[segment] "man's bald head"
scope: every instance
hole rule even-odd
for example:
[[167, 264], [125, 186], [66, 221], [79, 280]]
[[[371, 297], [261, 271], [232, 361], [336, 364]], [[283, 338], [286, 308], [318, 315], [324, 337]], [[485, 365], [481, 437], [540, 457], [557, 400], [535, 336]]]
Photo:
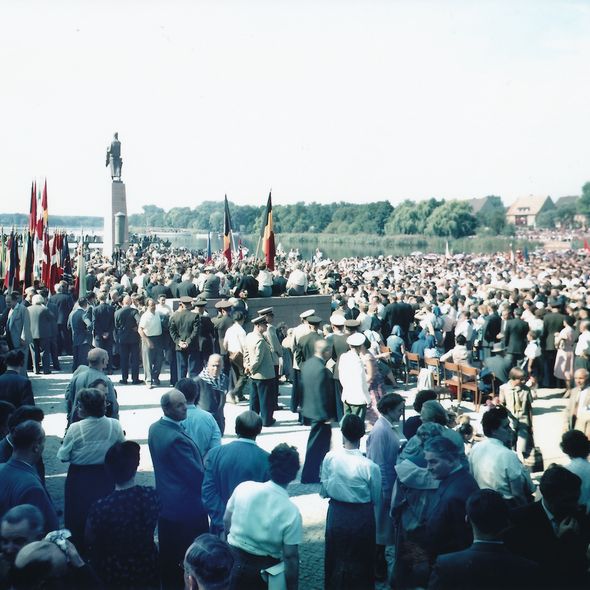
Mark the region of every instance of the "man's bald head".
[[108, 360], [108, 353], [104, 350], [100, 348], [92, 348], [88, 353], [87, 357], [89, 366], [93, 368], [102, 368], [104, 363]]
[[574, 376], [575, 385], [578, 387], [583, 388], [588, 384], [589, 376], [589, 372], [584, 368], [580, 368], [575, 371]]
[[330, 352], [331, 348], [330, 343], [323, 339], [319, 339], [314, 344], [314, 355], [323, 358]]
[[183, 393], [176, 389], [172, 389], [162, 395], [160, 403], [165, 416], [177, 422], [184, 420], [186, 418], [187, 410], [186, 399]]

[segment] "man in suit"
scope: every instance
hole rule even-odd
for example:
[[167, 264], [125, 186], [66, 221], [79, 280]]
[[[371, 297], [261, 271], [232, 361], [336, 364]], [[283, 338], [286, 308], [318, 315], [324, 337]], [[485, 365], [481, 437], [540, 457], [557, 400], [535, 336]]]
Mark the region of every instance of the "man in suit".
[[264, 482], [269, 480], [269, 468], [268, 461], [269, 453], [260, 448], [255, 442], [262, 429], [262, 421], [259, 415], [251, 411], [247, 411], [237, 416], [235, 423], [235, 430], [238, 438], [229, 444], [218, 446], [212, 449], [206, 457], [204, 478], [202, 491], [203, 503], [207, 510], [211, 519], [211, 532], [219, 535], [223, 530], [223, 518], [227, 503], [237, 485], [245, 481], [251, 481]]
[[33, 345], [32, 349], [33, 355], [33, 367], [36, 374], [41, 373], [41, 360], [42, 358], [43, 373], [47, 374], [51, 373], [50, 363], [51, 351], [51, 342], [53, 327], [55, 320], [52, 313], [44, 304], [43, 296], [39, 294], [35, 294], [32, 298], [32, 304], [28, 309]]
[[7, 369], [0, 377], [0, 400], [6, 401], [12, 404], [17, 408], [23, 405], [34, 405], [34, 400], [31, 382], [27, 377], [22, 375], [22, 366], [24, 362], [24, 357], [21, 350], [13, 350], [8, 352], [5, 358]]
[[290, 410], [295, 413], [298, 412], [301, 402], [301, 385], [300, 366], [298, 362], [298, 354], [299, 341], [302, 337], [310, 332], [312, 328], [308, 322], [308, 318], [315, 315], [315, 310], [309, 309], [300, 314], [301, 323], [293, 328], [292, 337], [293, 367], [292, 380], [293, 378], [290, 405]]
[[263, 336], [268, 324], [262, 315], [252, 320], [253, 331], [246, 335], [244, 355], [244, 370], [251, 380], [250, 410], [260, 413], [264, 426], [271, 426], [277, 421], [273, 418], [274, 408], [274, 401], [272, 397], [272, 385], [275, 374], [270, 346]]
[[71, 329], [72, 335], [73, 362], [72, 373], [81, 365], [87, 364], [87, 359], [88, 353], [92, 347], [92, 323], [88, 301], [85, 297], [78, 298], [78, 307], [72, 313], [68, 322]]
[[442, 554], [461, 550], [467, 548], [472, 541], [471, 532], [465, 521], [465, 504], [469, 496], [479, 488], [477, 483], [466, 467], [462, 464], [460, 451], [455, 442], [449, 438], [441, 436], [436, 436], [426, 442], [424, 449], [426, 463], [429, 473], [436, 479], [440, 480], [440, 484], [433, 500], [430, 516], [425, 526], [428, 533], [427, 548], [432, 558]]
[[117, 419], [119, 418], [119, 409], [116, 392], [112, 382], [105, 372], [108, 365], [108, 353], [104, 350], [100, 348], [94, 348], [89, 351], [87, 356], [88, 368], [81, 367], [79, 372], [72, 377], [66, 389], [65, 395], [66, 401], [66, 409], [69, 423], [72, 418], [75, 407], [76, 396], [78, 392], [89, 387], [93, 383], [98, 380], [106, 381], [107, 385], [107, 391], [105, 395], [107, 406], [107, 416]]
[[555, 334], [559, 332], [563, 329], [565, 316], [560, 311], [559, 301], [555, 298], [550, 298], [549, 303], [551, 311], [545, 314], [543, 318], [543, 332], [541, 342], [543, 351], [544, 373], [544, 387], [553, 388], [557, 387], [557, 381], [554, 375], [554, 369], [557, 352], [555, 341]]
[[344, 333], [344, 327], [345, 319], [343, 315], [339, 314], [333, 314], [330, 318], [330, 323], [332, 327], [332, 334], [327, 337], [328, 342], [332, 345], [331, 361], [333, 362], [333, 387], [334, 395], [335, 417], [339, 423], [344, 415], [343, 403], [341, 398], [342, 388], [339, 378], [339, 362], [341, 355], [349, 351], [349, 347], [346, 341], [347, 336]]
[[199, 323], [198, 346], [199, 350], [197, 358], [197, 365], [196, 370], [200, 373], [206, 363], [208, 358], [213, 352], [214, 334], [215, 330], [212, 319], [206, 312], [206, 300], [202, 298], [198, 298], [195, 302], [194, 307], [199, 319]]
[[93, 343], [95, 347], [99, 347], [107, 352], [109, 356], [109, 363], [107, 370], [109, 373], [112, 369], [110, 358], [113, 354], [114, 336], [115, 325], [114, 320], [115, 308], [107, 302], [107, 295], [104, 291], [97, 295], [98, 304], [93, 311], [93, 330], [94, 338]]
[[123, 307], [116, 312], [114, 317], [117, 334], [117, 339], [119, 346], [122, 379], [119, 382], [125, 386], [128, 382], [129, 371], [131, 371], [132, 381], [133, 385], [143, 383], [139, 379], [140, 339], [138, 331], [139, 317], [138, 310], [132, 306], [132, 298], [128, 295], [123, 298]]
[[48, 307], [54, 314], [56, 318], [58, 331], [58, 354], [72, 354], [70, 332], [67, 327], [68, 319], [74, 305], [74, 301], [71, 295], [67, 290], [67, 283], [61, 281], [55, 288], [55, 294], [50, 297], [48, 303]]
[[206, 366], [194, 380], [197, 385], [199, 393], [198, 406], [212, 415], [216, 421], [222, 434], [224, 433], [225, 425], [224, 409], [228, 387], [228, 380], [226, 376], [222, 371], [222, 360], [220, 355], [213, 354], [209, 356]]
[[497, 337], [501, 330], [501, 325], [502, 321], [497, 312], [497, 305], [494, 303], [490, 303], [485, 311], [487, 311], [487, 315], [484, 316], [484, 321], [482, 327], [482, 347], [481, 351], [482, 359], [483, 361], [491, 355], [491, 349], [497, 341]]
[[536, 564], [513, 553], [506, 548], [502, 536], [510, 523], [508, 506], [500, 494], [490, 489], [481, 489], [472, 493], [466, 504], [466, 515], [472, 530], [474, 542], [470, 547], [462, 551], [442, 555], [437, 558], [429, 581], [428, 590], [468, 590], [475, 587], [482, 590], [496, 590], [500, 588], [512, 590], [527, 589], [533, 590], [539, 587], [539, 569]]
[[20, 373], [26, 377], [26, 369], [28, 361], [29, 347], [32, 341], [30, 326], [30, 320], [28, 310], [23, 303], [19, 302], [20, 297], [18, 293], [14, 291], [8, 295], [8, 302], [9, 310], [6, 328], [10, 348], [13, 350], [21, 350], [24, 356], [24, 361], [23, 365], [20, 369]]
[[304, 362], [301, 371], [303, 394], [302, 415], [311, 421], [311, 428], [308, 439], [305, 460], [301, 476], [301, 483], [320, 483], [320, 466], [325, 456], [330, 449], [331, 437], [331, 422], [335, 417], [333, 386], [333, 380], [332, 375], [325, 365], [331, 354], [331, 346], [326, 340], [319, 338], [314, 345], [314, 356]]
[[579, 504], [581, 481], [579, 477], [562, 466], [552, 464], [544, 473], [540, 481], [542, 500], [517, 509], [511, 513], [512, 527], [506, 532], [505, 539], [508, 548], [517, 554], [538, 564], [542, 570], [543, 579], [547, 588], [589, 588], [587, 548], [590, 542], [590, 522], [585, 510]]
[[8, 462], [0, 465], [0, 514], [5, 514], [10, 508], [23, 504], [31, 504], [39, 509], [45, 518], [45, 531], [52, 531], [58, 529], [58, 517], [52, 502], [34, 466], [42, 456], [45, 442], [45, 433], [40, 423], [33, 420], [28, 420], [15, 427], [11, 434], [11, 440], [13, 447], [13, 453]]
[[178, 565], [182, 560], [186, 549], [198, 535], [208, 531], [208, 518], [201, 500], [201, 493], [204, 471], [202, 458], [197, 447], [179, 423], [187, 418], [186, 399], [180, 391], [173, 389], [161, 396], [161, 406], [165, 417], [150, 426], [148, 437], [148, 443], [154, 469], [157, 490], [161, 501], [161, 509], [158, 523], [162, 588], [167, 589], [182, 588], [183, 574]]
[[564, 416], [564, 431], [575, 429], [583, 432], [588, 435], [590, 432], [590, 374], [585, 368], [575, 370], [574, 379], [575, 386], [572, 390]]
[[170, 317], [169, 328], [170, 335], [175, 344], [177, 367], [177, 377], [181, 379], [187, 376], [193, 378], [197, 376], [202, 367], [199, 368], [200, 351], [199, 346], [200, 316], [192, 312], [192, 298], [185, 296], [180, 298], [180, 305], [178, 310]]
[[197, 289], [195, 285], [192, 280], [192, 276], [189, 272], [182, 275], [182, 281], [175, 286], [177, 296], [178, 298], [189, 297], [192, 299], [197, 297]]
[[215, 299], [219, 298], [219, 290], [221, 281], [219, 276], [214, 273], [214, 267], [208, 265], [205, 269], [205, 279], [203, 285], [203, 292], [202, 296], [206, 299]]
[[277, 334], [276, 328], [272, 323], [274, 320], [274, 312], [272, 306], [258, 310], [258, 314], [265, 317], [267, 324], [267, 329], [264, 336], [270, 347], [272, 355], [275, 375], [273, 382], [273, 392], [272, 390], [273, 401], [275, 409], [279, 409], [278, 399], [279, 393], [279, 367], [283, 352], [282, 351], [282, 347]]
[[524, 358], [524, 351], [527, 345], [527, 335], [529, 331], [529, 327], [528, 323], [522, 320], [523, 308], [517, 308], [514, 312], [514, 318], [507, 321], [504, 331], [504, 345], [506, 349], [507, 357], [509, 357], [513, 367]]
[[495, 380], [498, 385], [501, 385], [508, 382], [510, 369], [512, 368], [512, 362], [505, 354], [505, 349], [502, 343], [498, 342], [491, 348], [491, 356], [486, 357], [483, 362], [484, 367], [488, 368], [494, 375]]

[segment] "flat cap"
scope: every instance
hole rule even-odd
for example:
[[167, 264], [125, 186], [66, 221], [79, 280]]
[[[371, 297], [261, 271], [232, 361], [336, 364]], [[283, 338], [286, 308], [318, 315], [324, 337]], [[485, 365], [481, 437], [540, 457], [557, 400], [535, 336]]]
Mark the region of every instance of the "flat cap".
[[228, 300], [221, 300], [217, 302], [216, 302], [214, 307], [217, 309], [227, 309], [232, 307], [232, 303]]
[[191, 304], [192, 306], [193, 301], [192, 297], [188, 296], [184, 296], [180, 298], [180, 302], [184, 304]]
[[301, 319], [305, 319], [315, 314], [315, 310], [314, 309], [310, 309], [301, 313], [299, 316]]
[[274, 314], [273, 309], [273, 307], [269, 307], [258, 310], [258, 314], [261, 315]]
[[358, 328], [360, 325], [360, 321], [355, 319], [346, 319], [344, 323], [345, 326], [349, 328]]
[[321, 322], [322, 321], [320, 317], [318, 316], [313, 315], [306, 318], [308, 323], [314, 325], [319, 325]]
[[254, 325], [263, 324], [267, 324], [267, 320], [266, 320], [265, 316], [259, 316], [251, 320], [251, 323]]
[[195, 300], [194, 305], [199, 307], [206, 306], [207, 302], [206, 299], [199, 298]]

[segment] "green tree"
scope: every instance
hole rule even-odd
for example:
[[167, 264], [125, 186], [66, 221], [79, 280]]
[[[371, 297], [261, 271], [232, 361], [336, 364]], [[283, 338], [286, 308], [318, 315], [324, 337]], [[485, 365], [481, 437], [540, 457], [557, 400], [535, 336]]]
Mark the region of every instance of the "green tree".
[[555, 214], [555, 218], [561, 227], [565, 227], [570, 228], [574, 227], [575, 223], [575, 217], [577, 213], [577, 203], [569, 203], [556, 209]]
[[587, 182], [582, 188], [582, 193], [581, 197], [577, 200], [577, 212], [580, 214], [585, 216], [588, 221], [590, 221], [590, 182]]
[[500, 196], [491, 195], [486, 197], [487, 201], [484, 207], [476, 215], [479, 227], [488, 228], [495, 234], [500, 234], [503, 230], [506, 224], [506, 210]]
[[557, 211], [555, 208], [550, 210], [546, 211], [539, 214], [536, 219], [536, 225], [541, 228], [546, 228], [551, 229], [555, 228], [556, 224]]
[[466, 201], [447, 201], [433, 211], [429, 218], [424, 232], [429, 235], [458, 238], [473, 235], [477, 226], [477, 221], [472, 212], [471, 204]]
[[424, 201], [414, 202], [407, 199], [397, 207], [390, 216], [384, 228], [386, 234], [392, 235], [399, 234], [420, 234], [424, 233], [428, 219], [434, 210], [441, 206], [445, 202], [432, 198]]

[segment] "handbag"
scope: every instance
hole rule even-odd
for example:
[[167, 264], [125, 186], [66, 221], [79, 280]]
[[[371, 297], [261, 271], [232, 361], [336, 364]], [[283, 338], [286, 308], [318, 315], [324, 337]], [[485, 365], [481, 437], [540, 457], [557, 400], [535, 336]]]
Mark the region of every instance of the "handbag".
[[268, 590], [287, 590], [285, 571], [285, 563], [282, 561], [268, 568], [261, 570], [260, 573], [263, 579], [267, 584]]

